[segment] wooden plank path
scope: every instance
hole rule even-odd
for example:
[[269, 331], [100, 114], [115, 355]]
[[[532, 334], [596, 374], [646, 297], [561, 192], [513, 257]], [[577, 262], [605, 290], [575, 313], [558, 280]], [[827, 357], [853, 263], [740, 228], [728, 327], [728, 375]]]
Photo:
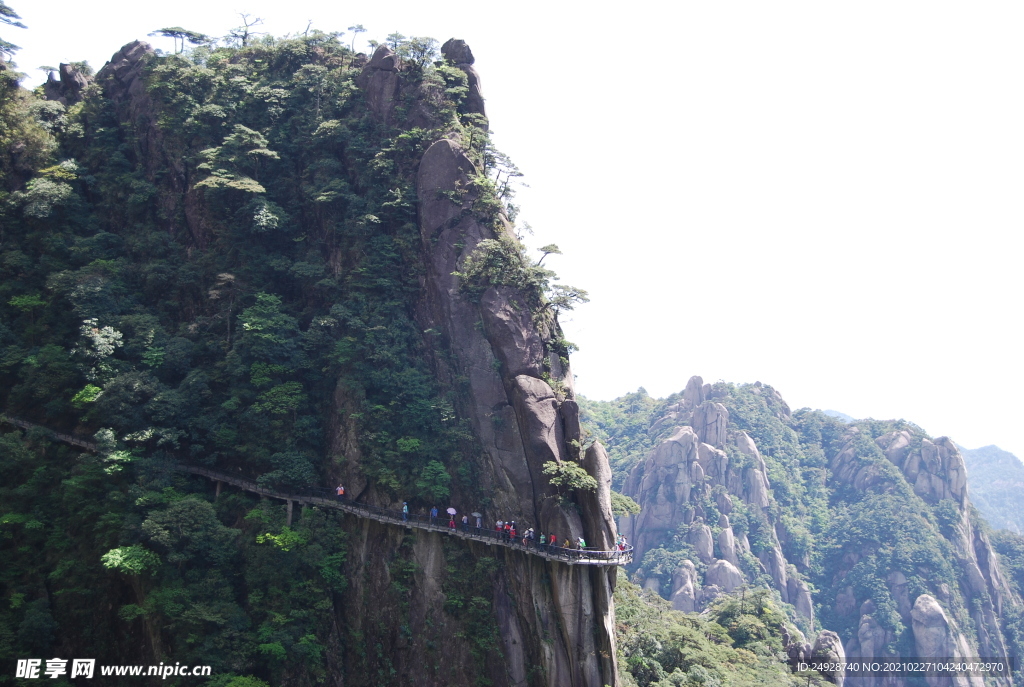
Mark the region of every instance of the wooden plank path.
[[[406, 517], [399, 511], [347, 500], [339, 500], [330, 489], [318, 488], [303, 489], [300, 493], [284, 493], [262, 487], [255, 482], [198, 466], [181, 463], [168, 463], [171, 469], [205, 477], [216, 482], [218, 495], [222, 484], [229, 484], [252, 493], [285, 501], [288, 508], [288, 523], [291, 524], [293, 503], [315, 505], [340, 510], [361, 518], [371, 519], [386, 524], [436, 532], [489, 545], [503, 546], [552, 561], [575, 565], [589, 565], [602, 566], [625, 565], [632, 561], [633, 547], [628, 545], [624, 550], [605, 551], [590, 549], [571, 549], [554, 546], [539, 546], [535, 541], [524, 544], [522, 539], [510, 540], [498, 532], [484, 527], [463, 529], [460, 522], [454, 530], [443, 523], [445, 512], [434, 519], [409, 513]], [[0, 422], [6, 422], [25, 429], [42, 429], [55, 439], [94, 452], [98, 449], [95, 444], [74, 436], [56, 432], [36, 424], [0, 413]]]

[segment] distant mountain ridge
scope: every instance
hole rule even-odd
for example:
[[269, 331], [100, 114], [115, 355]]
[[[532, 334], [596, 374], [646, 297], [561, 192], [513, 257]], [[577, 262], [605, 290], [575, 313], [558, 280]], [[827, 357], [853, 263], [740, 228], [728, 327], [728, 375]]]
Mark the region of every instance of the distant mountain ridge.
[[855, 418], [847, 414], [834, 410], [824, 410], [823, 413], [828, 416], [833, 417], [847, 423], [848, 424], [855, 421]]
[[1019, 534], [1024, 532], [1024, 463], [1012, 453], [1005, 451], [994, 445], [973, 449], [959, 447], [967, 468], [971, 500], [992, 527], [998, 529], [1007, 529]]

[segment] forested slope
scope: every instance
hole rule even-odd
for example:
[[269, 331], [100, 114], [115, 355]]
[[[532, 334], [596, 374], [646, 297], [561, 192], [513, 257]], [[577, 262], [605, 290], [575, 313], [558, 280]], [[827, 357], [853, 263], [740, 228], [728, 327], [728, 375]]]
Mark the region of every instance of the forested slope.
[[[211, 666], [221, 684], [247, 675], [271, 684], [608, 684], [616, 682], [611, 571], [573, 568], [307, 507], [288, 526], [284, 506], [168, 470], [173, 461], [209, 465], [276, 488], [343, 483], [361, 501], [416, 510], [449, 505], [611, 547], [614, 523], [607, 508], [606, 457], [598, 447], [582, 455], [565, 343], [555, 316], [584, 295], [552, 286], [552, 274], [527, 257], [515, 234], [509, 179], [518, 172], [489, 143], [479, 80], [468, 45], [450, 40], [441, 57], [431, 39], [397, 39], [370, 57], [355, 54], [331, 33], [158, 55], [145, 43], [128, 43], [94, 76], [81, 65], [61, 65], [60, 76], [34, 94], [19, 88], [9, 63], [0, 64], [0, 410], [54, 430], [95, 438], [97, 456], [6, 425], [0, 444], [0, 544], [3, 552], [0, 656], [6, 662], [29, 656], [96, 657], [100, 663], [184, 663]], [[586, 476], [581, 488], [549, 482], [548, 464], [563, 476]]]
[[[791, 410], [775, 389], [761, 384], [707, 384], [694, 377], [686, 389], [665, 399], [652, 399], [643, 389], [610, 402], [580, 401], [585, 429], [608, 443], [615, 488], [636, 500], [644, 510], [618, 521], [638, 549], [632, 572], [635, 581], [665, 596], [678, 610], [700, 610], [724, 592], [749, 584], [771, 589], [806, 633], [824, 628], [839, 634], [847, 659], [904, 656], [1019, 656], [1022, 649], [1020, 585], [1015, 580], [1021, 554], [1019, 539], [1008, 533], [993, 534], [970, 502], [963, 459], [948, 437], [932, 438], [908, 421], [857, 420], [849, 424], [816, 410]], [[880, 678], [857, 678], [865, 684], [881, 684]], [[913, 678], [898, 678], [889, 684], [913, 684]]]

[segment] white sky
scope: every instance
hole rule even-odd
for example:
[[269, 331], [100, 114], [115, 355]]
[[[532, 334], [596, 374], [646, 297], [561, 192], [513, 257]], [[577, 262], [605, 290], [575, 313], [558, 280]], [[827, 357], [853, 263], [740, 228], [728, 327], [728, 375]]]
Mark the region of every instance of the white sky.
[[[195, 0], [170, 3], [8, 0], [30, 29], [1, 28], [0, 35], [24, 47], [15, 58], [22, 68], [86, 58], [97, 69], [123, 44], [169, 24], [223, 36], [242, 10], [263, 18], [276, 36], [313, 27], [336, 31], [361, 22], [378, 41], [390, 32], [466, 39], [475, 53], [496, 143], [518, 163], [531, 187], [520, 192], [523, 218], [535, 227], [534, 245], [556, 242], [566, 254], [546, 260], [566, 281], [589, 290], [593, 301], [563, 319], [568, 337], [582, 348], [573, 358], [579, 392], [606, 400], [643, 386], [658, 397], [681, 389], [693, 373], [714, 380], [772, 383], [793, 407], [833, 408], [857, 417], [902, 417], [971, 448], [992, 443], [1024, 457], [1024, 441], [1019, 432], [1024, 374], [1020, 360], [1022, 185], [1024, 154], [1024, 5], [1018, 2], [755, 2], [749, 1], [603, 4], [575, 2], [466, 3], [430, 2], [343, 3]], [[169, 51], [169, 39], [148, 39]]]

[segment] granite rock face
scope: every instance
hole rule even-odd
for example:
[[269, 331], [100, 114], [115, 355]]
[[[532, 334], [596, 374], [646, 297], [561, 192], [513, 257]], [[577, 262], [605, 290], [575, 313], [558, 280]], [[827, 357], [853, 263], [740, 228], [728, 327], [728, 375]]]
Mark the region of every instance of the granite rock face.
[[474, 66], [475, 59], [469, 46], [463, 40], [451, 38], [442, 45], [441, 51], [444, 58], [466, 73], [467, 77], [468, 93], [464, 107], [465, 111], [469, 113], [475, 113], [486, 117], [480, 77]]
[[[694, 578], [693, 608], [704, 607], [714, 595], [734, 589], [748, 581], [742, 569], [742, 557], [750, 553], [750, 545], [745, 534], [737, 536], [730, 524], [729, 515], [737, 504], [763, 512], [770, 521], [771, 489], [765, 462], [752, 438], [745, 432], [729, 428], [729, 413], [725, 406], [710, 398], [711, 389], [697, 376], [690, 379], [680, 401], [672, 405], [652, 427], [652, 433], [680, 423], [671, 434], [651, 450], [646, 459], [633, 469], [623, 486], [623, 492], [642, 506], [639, 515], [620, 517], [619, 528], [634, 546], [636, 560], [677, 532], [684, 533], [698, 560], [709, 567], [704, 581]], [[794, 604], [798, 613], [813, 625], [813, 606], [808, 585], [784, 557], [779, 539], [772, 530], [772, 546], [760, 552], [757, 574], [763, 572], [770, 575], [783, 600]], [[703, 520], [698, 498], [711, 492], [721, 515], [715, 533]], [[684, 582], [690, 576], [677, 574], [673, 586], [686, 589]], [[689, 606], [690, 593], [683, 590], [679, 605]], [[728, 451], [736, 451], [745, 458], [742, 462], [731, 460]]]
[[402, 59], [386, 45], [381, 45], [376, 50], [355, 81], [363, 89], [369, 108], [384, 124], [394, 124], [394, 112], [402, 85], [400, 73], [402, 69]]
[[57, 73], [60, 78], [55, 78], [52, 71], [43, 86], [45, 98], [51, 101], [56, 101], [66, 106], [73, 105], [81, 101], [85, 90], [91, 81], [82, 71], [67, 63], [61, 63]]
[[[491, 287], [474, 303], [461, 290], [455, 273], [480, 242], [510, 231], [509, 227], [482, 222], [470, 209], [476, 199], [473, 190], [463, 193], [461, 205], [453, 202], [451, 193], [471, 189], [470, 178], [479, 171], [455, 142], [443, 139], [431, 144], [421, 159], [418, 176], [419, 220], [425, 265], [424, 297], [416, 317], [423, 329], [437, 332], [450, 353], [433, 359], [440, 380], [466, 379], [466, 395], [458, 414], [467, 418], [485, 453], [479, 465], [484, 487], [493, 497], [493, 511], [571, 539], [582, 536], [589, 544], [610, 549], [616, 534], [610, 503], [611, 474], [606, 451], [597, 443], [584, 454], [581, 465], [599, 482], [597, 493], [579, 497], [578, 508], [564, 508], [542, 469], [545, 462], [564, 462], [578, 458], [580, 430], [578, 408], [572, 396], [571, 371], [546, 364], [548, 342], [559, 333], [556, 320], [533, 317], [523, 305], [527, 299], [510, 286]], [[540, 667], [545, 685], [600, 685], [616, 683], [613, 592], [615, 570], [585, 566], [565, 566], [523, 556], [505, 556], [504, 585], [515, 602], [498, 616], [500, 635], [521, 637], [523, 642], [508, 646], [510, 663]], [[469, 49], [448, 41], [445, 55], [471, 61]], [[547, 370], [564, 384], [558, 393], [541, 376]], [[460, 68], [472, 67], [470, 61], [458, 62]]]
[[[911, 614], [915, 645], [917, 656], [923, 659], [952, 660], [970, 657], [971, 653], [966, 639], [942, 608], [935, 598], [927, 594], [922, 594], [916, 599]], [[984, 679], [978, 676], [966, 677], [925, 677], [930, 687], [983, 687]]]

